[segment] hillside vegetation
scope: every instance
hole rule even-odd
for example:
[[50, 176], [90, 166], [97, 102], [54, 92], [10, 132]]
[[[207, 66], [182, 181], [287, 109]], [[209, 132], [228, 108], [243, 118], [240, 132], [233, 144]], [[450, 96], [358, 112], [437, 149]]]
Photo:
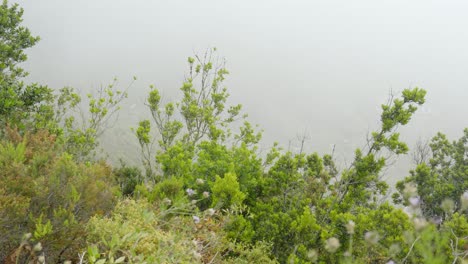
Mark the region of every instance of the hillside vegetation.
[[265, 153], [258, 150], [262, 134], [258, 127], [248, 122], [241, 105], [228, 105], [229, 93], [223, 82], [229, 73], [215, 48], [188, 58], [186, 74], [180, 89], [180, 98], [175, 101], [164, 101], [157, 87], [151, 87], [146, 102], [151, 119], [141, 120], [133, 131], [141, 147], [141, 167], [128, 166], [123, 159], [120, 166], [113, 167], [100, 157], [98, 150], [100, 135], [117, 119], [120, 103], [127, 98], [126, 89], [120, 89], [117, 80], [89, 95], [81, 95], [69, 86], [55, 91], [42, 84], [26, 84], [23, 79], [28, 75], [19, 65], [27, 59], [25, 51], [40, 40], [21, 24], [23, 11], [18, 5], [4, 2], [0, 7], [0, 259], [5, 263], [344, 263], [468, 263], [468, 128], [460, 139], [452, 141], [440, 132], [426, 145], [422, 144], [414, 151], [417, 164], [404, 180], [397, 183], [395, 193], [390, 192], [390, 186], [381, 178], [390, 158], [410, 152], [408, 145], [399, 138], [398, 128], [407, 125], [418, 108], [425, 103], [426, 91], [420, 88], [406, 89], [390, 98], [382, 107], [379, 129], [369, 134], [366, 148], [355, 150], [354, 158], [347, 168], [340, 169], [335, 165], [333, 155], [285, 151], [275, 144]]

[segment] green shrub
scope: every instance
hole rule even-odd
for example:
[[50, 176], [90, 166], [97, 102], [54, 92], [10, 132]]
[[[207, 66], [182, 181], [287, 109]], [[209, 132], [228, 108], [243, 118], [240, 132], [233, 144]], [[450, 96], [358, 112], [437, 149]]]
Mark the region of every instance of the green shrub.
[[126, 196], [130, 196], [134, 193], [136, 186], [143, 183], [143, 178], [141, 170], [137, 167], [130, 167], [126, 166], [123, 162], [121, 162], [121, 166], [119, 168], [115, 168], [113, 172], [116, 178], [118, 184], [119, 184], [122, 195]]

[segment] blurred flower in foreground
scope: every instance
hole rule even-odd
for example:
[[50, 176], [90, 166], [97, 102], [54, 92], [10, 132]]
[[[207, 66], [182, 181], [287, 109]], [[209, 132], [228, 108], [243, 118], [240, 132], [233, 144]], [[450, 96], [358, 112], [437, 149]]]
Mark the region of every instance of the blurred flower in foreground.
[[172, 201], [170, 199], [166, 198], [164, 198], [163, 201], [163, 203], [167, 205], [171, 205]]
[[209, 216], [213, 216], [215, 214], [215, 210], [212, 208], [207, 209], [206, 211]]
[[425, 219], [421, 218], [415, 218], [413, 221], [414, 226], [417, 232], [418, 231], [419, 231], [423, 229], [427, 226], [427, 221]]
[[354, 234], [355, 223], [351, 220], [346, 224], [346, 229], [348, 234]]
[[312, 262], [316, 262], [318, 258], [318, 254], [317, 250], [313, 249], [311, 250], [309, 250], [307, 254], [308, 259]]
[[378, 233], [374, 231], [370, 231], [365, 233], [364, 238], [366, 242], [373, 245], [377, 244], [380, 238]]
[[420, 202], [420, 198], [418, 197], [410, 197], [408, 201], [409, 201], [409, 202], [412, 207], [416, 207], [419, 206]]
[[203, 185], [204, 184], [204, 180], [199, 178], [196, 180], [196, 183], [199, 185]]
[[340, 242], [337, 238], [333, 237], [330, 238], [326, 240], [325, 248], [328, 252], [333, 253], [337, 251], [340, 246]]
[[196, 191], [190, 188], [186, 189], [186, 192], [188, 196], [191, 196], [196, 194]]
[[34, 246], [33, 251], [41, 251], [42, 250], [42, 246], [41, 242], [39, 242]]
[[447, 198], [442, 201], [441, 206], [442, 210], [446, 213], [449, 214], [453, 213], [454, 207], [455, 209], [455, 205], [454, 201], [448, 198]]

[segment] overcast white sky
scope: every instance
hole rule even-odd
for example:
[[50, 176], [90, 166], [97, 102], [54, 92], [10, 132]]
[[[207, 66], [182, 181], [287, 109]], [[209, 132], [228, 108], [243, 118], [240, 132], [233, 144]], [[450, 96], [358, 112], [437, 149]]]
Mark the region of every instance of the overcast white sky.
[[[377, 129], [379, 105], [385, 101], [390, 89], [397, 92], [405, 88], [418, 86], [428, 90], [427, 102], [408, 127], [402, 130], [403, 136], [412, 144], [417, 137], [429, 138], [439, 131], [443, 131], [453, 138], [460, 136], [463, 128], [467, 127], [468, 97], [468, 2], [451, 0], [333, 1], [294, 1], [160, 0], [86, 0], [74, 1], [52, 0], [30, 1], [18, 1], [25, 10], [24, 24], [43, 40], [29, 52], [29, 60], [25, 66], [31, 73], [29, 80], [43, 83], [58, 88], [68, 85], [85, 90], [107, 83], [116, 75], [126, 85], [134, 74], [139, 79], [131, 89], [128, 105], [137, 104], [134, 108], [126, 107], [120, 116], [124, 122], [110, 137], [130, 134], [128, 127], [133, 126], [148, 113], [141, 106], [150, 84], [154, 84], [170, 98], [175, 99], [186, 69], [186, 57], [215, 45], [228, 62], [227, 66], [231, 73], [227, 83], [233, 103], [241, 103], [253, 122], [264, 128], [264, 146], [278, 140], [285, 146], [301, 132], [306, 130], [310, 137], [307, 146], [307, 151], [329, 152], [332, 144], [336, 144], [338, 158], [349, 157], [354, 148], [362, 145], [368, 130]], [[134, 153], [128, 150], [130, 142], [123, 141], [113, 145], [121, 148], [113, 153]]]

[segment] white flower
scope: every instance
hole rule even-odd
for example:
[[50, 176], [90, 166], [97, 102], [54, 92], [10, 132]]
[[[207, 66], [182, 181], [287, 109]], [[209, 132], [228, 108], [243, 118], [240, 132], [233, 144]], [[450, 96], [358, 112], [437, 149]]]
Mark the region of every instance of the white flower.
[[355, 223], [351, 220], [346, 224], [346, 229], [348, 234], [354, 234]]
[[411, 197], [410, 199], [409, 197], [409, 202], [412, 207], [417, 207], [420, 203], [420, 198], [418, 197]]
[[373, 245], [377, 244], [380, 238], [378, 233], [374, 231], [368, 231], [370, 232], [366, 232], [364, 238], [366, 242]]
[[196, 181], [196, 182], [198, 185], [202, 185], [206, 182], [202, 179], [198, 178]]
[[45, 256], [42, 255], [38, 257], [38, 262], [41, 263], [45, 263]]
[[207, 209], [206, 211], [209, 216], [213, 216], [215, 214], [215, 210], [212, 208]]
[[33, 251], [41, 251], [42, 250], [42, 246], [40, 242], [39, 242], [34, 246]]
[[417, 232], [418, 231], [419, 231], [423, 229], [427, 226], [427, 221], [425, 219], [421, 218], [415, 218], [413, 221], [414, 226]]
[[340, 246], [340, 242], [337, 238], [333, 237], [330, 238], [326, 240], [325, 248], [328, 252], [333, 253], [337, 251]]
[[194, 223], [196, 224], [200, 223], [200, 218], [199, 217], [194, 215], [195, 216], [192, 216]]
[[163, 201], [163, 203], [167, 205], [171, 205], [172, 201], [170, 199], [166, 198], [164, 198]]
[[206, 191], [204, 193], [203, 191], [203, 195], [206, 199], [207, 198], [210, 196], [210, 193]]
[[196, 191], [190, 188], [188, 188], [187, 187], [186, 192], [188, 196], [192, 196], [196, 194]]
[[317, 250], [313, 249], [309, 250], [307, 253], [307, 257], [310, 261], [314, 262], [317, 261], [318, 255], [318, 254]]
[[453, 212], [455, 205], [455, 204], [452, 199], [447, 198], [443, 200], [441, 204], [441, 208], [443, 209], [445, 213], [449, 213], [449, 214]]

